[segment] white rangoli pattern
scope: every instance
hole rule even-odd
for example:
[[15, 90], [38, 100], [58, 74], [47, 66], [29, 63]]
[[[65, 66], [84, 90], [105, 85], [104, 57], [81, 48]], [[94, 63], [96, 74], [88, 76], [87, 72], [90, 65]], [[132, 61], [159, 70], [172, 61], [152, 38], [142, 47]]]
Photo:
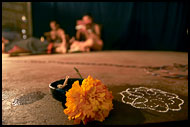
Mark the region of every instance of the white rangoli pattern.
[[130, 105], [136, 108], [143, 109], [148, 109], [153, 110], [159, 112], [168, 112], [169, 110], [173, 111], [177, 111], [181, 110], [181, 105], [183, 105], [184, 101], [185, 100], [180, 99], [176, 94], [163, 91], [158, 89], [142, 87], [137, 87], [139, 88], [129, 88], [124, 91], [120, 92], [120, 93], [122, 96], [122, 102]]

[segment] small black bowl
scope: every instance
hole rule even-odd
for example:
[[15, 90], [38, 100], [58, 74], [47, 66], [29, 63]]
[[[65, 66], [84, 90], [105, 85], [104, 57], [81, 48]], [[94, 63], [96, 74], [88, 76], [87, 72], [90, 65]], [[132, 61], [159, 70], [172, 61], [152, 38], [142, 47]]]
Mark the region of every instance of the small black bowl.
[[80, 85], [82, 84], [83, 79], [79, 78], [69, 78], [67, 84], [63, 89], [59, 89], [57, 86], [57, 85], [62, 84], [64, 83], [65, 79], [63, 79], [53, 82], [50, 84], [49, 85], [50, 90], [52, 94], [53, 98], [61, 102], [62, 102], [63, 107], [65, 107], [66, 99], [66, 91], [67, 91], [71, 88], [73, 83], [78, 80]]

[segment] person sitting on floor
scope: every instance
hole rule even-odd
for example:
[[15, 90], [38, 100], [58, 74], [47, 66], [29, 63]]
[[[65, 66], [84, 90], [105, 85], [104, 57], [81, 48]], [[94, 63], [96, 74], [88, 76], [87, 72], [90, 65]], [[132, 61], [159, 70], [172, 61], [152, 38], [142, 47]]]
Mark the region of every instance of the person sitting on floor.
[[90, 14], [87, 14], [82, 17], [82, 20], [78, 20], [77, 23], [76, 30], [77, 28], [76, 37], [76, 41], [75, 39], [71, 39], [70, 42], [71, 43], [70, 50], [71, 52], [75, 50], [86, 51], [98, 51], [102, 50], [103, 44], [103, 40], [102, 42], [101, 35], [100, 26], [92, 21], [94, 20]]
[[67, 41], [66, 37], [67, 37], [64, 30], [61, 27], [60, 29], [60, 25], [55, 21], [51, 21], [50, 24], [51, 31], [49, 32], [44, 33], [44, 35], [47, 37], [45, 38], [49, 38], [50, 42], [51, 42], [48, 47], [48, 53], [51, 53], [54, 48], [55, 50], [55, 52], [60, 53], [66, 53], [67, 51]]
[[[56, 23], [56, 21], [51, 21], [53, 22], [50, 22], [51, 31], [44, 34], [46, 37], [46, 39], [42, 38], [40, 39], [33, 37], [31, 37], [25, 40], [21, 39], [13, 40], [13, 32], [8, 32], [12, 34], [6, 34], [2, 35], [2, 52], [13, 53], [24, 53], [29, 52], [33, 54], [50, 53], [52, 53], [52, 49], [55, 49], [54, 52], [59, 53], [66, 53], [67, 49], [66, 44], [66, 38], [64, 30], [59, 27], [59, 24]], [[7, 36], [4, 36], [5, 35]]]

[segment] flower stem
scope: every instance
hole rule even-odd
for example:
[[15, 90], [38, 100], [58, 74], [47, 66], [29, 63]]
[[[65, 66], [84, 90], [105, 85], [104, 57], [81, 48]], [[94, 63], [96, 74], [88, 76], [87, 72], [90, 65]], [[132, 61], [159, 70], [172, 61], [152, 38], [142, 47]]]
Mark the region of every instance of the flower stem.
[[75, 67], [74, 68], [75, 70], [80, 77], [82, 80], [83, 78], [80, 73], [78, 69]]

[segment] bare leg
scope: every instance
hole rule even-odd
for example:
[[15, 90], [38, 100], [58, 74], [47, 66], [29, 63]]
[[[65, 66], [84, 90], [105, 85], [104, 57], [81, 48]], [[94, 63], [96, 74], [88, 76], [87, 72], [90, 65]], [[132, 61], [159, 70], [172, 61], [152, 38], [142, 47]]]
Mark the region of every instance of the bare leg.
[[70, 52], [77, 51], [81, 51], [84, 52], [89, 51], [91, 50], [87, 47], [84, 47], [82, 44], [86, 42], [78, 41], [74, 41], [70, 47]]
[[70, 47], [71, 49], [79, 46], [81, 42], [82, 43], [84, 42], [76, 41], [77, 40], [73, 41], [72, 45]]
[[88, 38], [90, 39], [87, 39], [84, 43], [80, 44], [82, 45], [82, 48], [88, 48], [93, 49], [97, 51], [98, 51], [102, 50], [103, 44], [103, 42], [99, 37], [92, 35]]
[[92, 49], [98, 51], [102, 50], [103, 44], [103, 42], [99, 37], [92, 33], [91, 35], [90, 33], [87, 40], [83, 42], [77, 41], [73, 41], [72, 46], [71, 44], [71, 49], [75, 49], [76, 47], [80, 49], [82, 51], [90, 51], [90, 49]]
[[55, 51], [58, 53], [66, 53], [67, 51], [67, 49], [66, 45], [62, 44], [61, 45], [57, 47]]

